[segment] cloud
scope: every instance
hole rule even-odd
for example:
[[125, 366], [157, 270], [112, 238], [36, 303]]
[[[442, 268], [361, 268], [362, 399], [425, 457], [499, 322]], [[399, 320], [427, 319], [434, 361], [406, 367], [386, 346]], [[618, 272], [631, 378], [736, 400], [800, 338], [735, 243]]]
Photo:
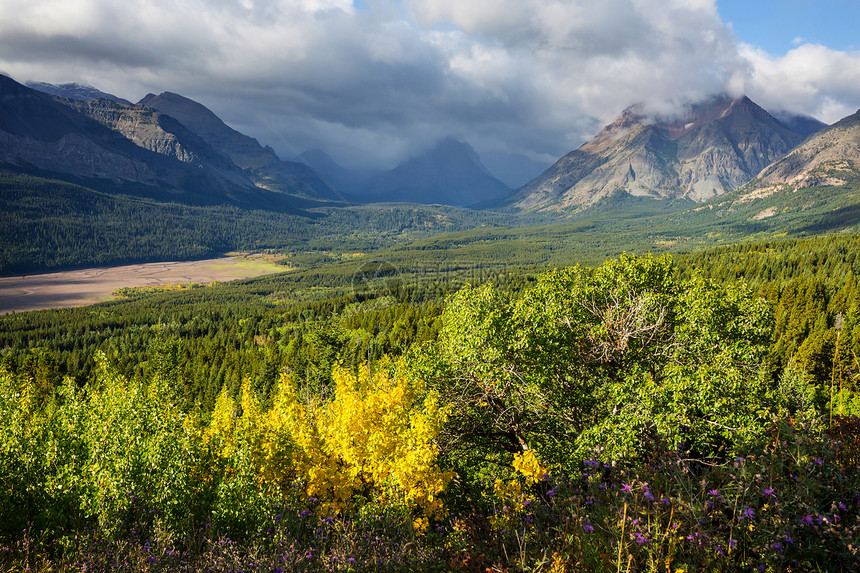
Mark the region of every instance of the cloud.
[[783, 56], [774, 57], [759, 49], [748, 45], [741, 45], [741, 55], [750, 62], [751, 73], [746, 86], [748, 95], [767, 109], [787, 111], [811, 115], [827, 123], [832, 123], [857, 111], [860, 106], [860, 52], [840, 52], [818, 44], [803, 44], [793, 49]]
[[449, 135], [468, 141], [483, 155], [522, 156], [544, 165], [581, 144], [633, 102], [643, 102], [651, 111], [666, 113], [676, 106], [717, 92], [748, 90], [773, 106], [784, 93], [791, 111], [837, 115], [856, 95], [857, 55], [830, 51], [820, 46], [801, 45], [779, 60], [738, 43], [732, 31], [720, 20], [713, 0], [368, 0], [359, 9], [347, 0], [126, 0], [4, 0], [0, 5], [0, 67], [20, 81], [81, 82], [135, 101], [148, 92], [175, 91], [205, 104], [234, 127], [274, 147], [284, 158], [312, 147], [324, 148], [343, 164], [389, 166]]

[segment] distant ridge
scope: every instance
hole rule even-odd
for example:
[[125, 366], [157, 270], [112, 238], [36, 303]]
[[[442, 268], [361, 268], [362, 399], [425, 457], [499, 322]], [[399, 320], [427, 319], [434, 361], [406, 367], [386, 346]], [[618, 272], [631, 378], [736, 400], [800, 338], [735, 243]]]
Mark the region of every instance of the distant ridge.
[[473, 206], [496, 201], [507, 197], [512, 190], [492, 175], [482, 163], [479, 156], [470, 145], [447, 137], [428, 151], [403, 163], [395, 168], [370, 180], [362, 195], [363, 199], [371, 201], [397, 201], [430, 204], [442, 204], [461, 207]]
[[95, 99], [105, 99], [120, 103], [131, 105], [130, 101], [99, 90], [91, 86], [74, 83], [59, 84], [59, 85], [42, 82], [28, 82], [26, 85], [32, 89], [51, 95], [75, 100], [84, 101]]

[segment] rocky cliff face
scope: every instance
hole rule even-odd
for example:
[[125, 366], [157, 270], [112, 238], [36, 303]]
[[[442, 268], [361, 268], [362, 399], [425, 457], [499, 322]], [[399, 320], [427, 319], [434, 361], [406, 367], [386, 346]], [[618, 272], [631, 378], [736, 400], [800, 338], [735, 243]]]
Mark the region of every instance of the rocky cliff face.
[[108, 179], [116, 183], [125, 182], [155, 184], [159, 181], [158, 171], [164, 166], [162, 157], [141, 149], [120, 134], [46, 94], [25, 87], [5, 76], [0, 77], [0, 162], [12, 166], [31, 168], [88, 178]]
[[298, 162], [282, 161], [271, 148], [261, 146], [258, 141], [229, 127], [210, 110], [201, 104], [183, 96], [168, 91], [159, 95], [149, 94], [138, 103], [174, 118], [216, 150], [229, 158], [233, 163], [246, 171], [249, 178], [257, 185], [268, 190], [328, 200], [342, 200], [341, 195], [329, 185], [309, 166]]
[[106, 127], [124, 136], [139, 147], [195, 168], [217, 179], [222, 179], [241, 187], [253, 187], [253, 184], [244, 172], [232, 163], [230, 159], [218, 152], [174, 118], [142, 105], [125, 104], [103, 99], [82, 101], [70, 101], [66, 103]]
[[0, 164], [13, 171], [34, 172], [110, 190], [121, 190], [195, 204], [215, 204], [228, 203], [261, 208], [294, 209], [295, 200], [257, 188], [242, 170], [174, 119], [149, 108], [102, 99], [76, 100], [57, 98], [26, 87], [5, 76], [0, 76]]
[[646, 118], [638, 106], [631, 107], [592, 140], [566, 156], [512, 196], [509, 203], [520, 208], [545, 210], [587, 207], [617, 193], [665, 199], [681, 198], [704, 201], [746, 183], [767, 165], [783, 156], [804, 139], [804, 135], [789, 128], [746, 97], [734, 100], [723, 96], [695, 106], [678, 119]]

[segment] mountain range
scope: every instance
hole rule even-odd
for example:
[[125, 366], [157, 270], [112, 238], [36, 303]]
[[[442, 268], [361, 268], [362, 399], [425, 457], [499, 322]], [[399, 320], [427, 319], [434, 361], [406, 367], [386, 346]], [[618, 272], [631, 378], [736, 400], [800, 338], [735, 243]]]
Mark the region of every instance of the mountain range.
[[[661, 221], [670, 237], [716, 232], [731, 225], [733, 237], [784, 230], [811, 232], [854, 229], [860, 219], [860, 111], [829, 127], [810, 117], [769, 113], [748, 98], [712, 97], [671, 116], [649, 116], [642, 105], [632, 105], [588, 142], [563, 157], [527, 184], [514, 191], [492, 175], [470, 144], [448, 138], [387, 171], [345, 169], [323, 150], [310, 150], [297, 157], [282, 160], [273, 149], [233, 129], [202, 104], [172, 92], [149, 94], [135, 104], [88, 86], [33, 84], [30, 88], [0, 74], [0, 259], [0, 269], [40, 269], [69, 265], [102, 264], [116, 260], [155, 260], [211, 254], [236, 249], [307, 245], [320, 231], [352, 241], [378, 243], [381, 232], [405, 241], [413, 232], [443, 232], [454, 210], [460, 227], [554, 222], [600, 215], [600, 221], [668, 215]], [[463, 212], [438, 205], [470, 208]]]
[[508, 199], [507, 203], [517, 208], [538, 210], [583, 209], [619, 193], [665, 200], [684, 199], [702, 202], [744, 185], [770, 164], [782, 158], [808, 136], [826, 125], [811, 118], [789, 116], [780, 121], [746, 97], [735, 99], [721, 96], [690, 107], [686, 114], [673, 118], [654, 118], [644, 115], [640, 106], [630, 107], [614, 122], [603, 129], [595, 138], [562, 158], [538, 177], [520, 189]]
[[[590, 141], [566, 155], [522, 188], [512, 190], [492, 175], [469, 144], [448, 138], [388, 171], [345, 169], [322, 150], [310, 150], [292, 160], [281, 160], [273, 149], [231, 128], [202, 104], [175, 93], [148, 94], [135, 104], [86, 85], [33, 83], [27, 88], [4, 76], [0, 82], [5, 101], [0, 111], [0, 159], [4, 164], [91, 181], [107, 180], [116, 185], [132, 184], [161, 189], [174, 197], [184, 193], [199, 200], [235, 202], [263, 206], [296, 199], [329, 202], [405, 202], [472, 207], [496, 206], [515, 210], [580, 212], [608, 198], [624, 195], [662, 200], [703, 202], [745, 185], [826, 125], [812, 118], [787, 114], [772, 115], [746, 97], [719, 96], [687, 106], [682, 113], [666, 117], [646, 115], [641, 105], [631, 106]], [[766, 181], [777, 179], [788, 169], [785, 163], [769, 172]]]

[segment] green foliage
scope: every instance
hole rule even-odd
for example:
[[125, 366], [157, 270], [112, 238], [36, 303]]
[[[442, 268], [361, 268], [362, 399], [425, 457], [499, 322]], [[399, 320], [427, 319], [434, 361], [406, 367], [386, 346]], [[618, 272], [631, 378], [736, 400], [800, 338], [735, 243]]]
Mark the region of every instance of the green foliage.
[[488, 285], [459, 291], [446, 309], [438, 348], [432, 346], [425, 358], [427, 374], [454, 405], [447, 446], [453, 455], [479, 452], [486, 458], [536, 447], [543, 458], [563, 467], [600, 445], [603, 458], [638, 456], [642, 435], [655, 435], [696, 455], [715, 456], [722, 447], [735, 448], [761, 431], [770, 419], [761, 413], [769, 389], [759, 370], [773, 329], [769, 306], [742, 286], [723, 287], [700, 277], [680, 282], [671, 258], [621, 256], [590, 272], [578, 267], [547, 273], [518, 298], [508, 297]]

